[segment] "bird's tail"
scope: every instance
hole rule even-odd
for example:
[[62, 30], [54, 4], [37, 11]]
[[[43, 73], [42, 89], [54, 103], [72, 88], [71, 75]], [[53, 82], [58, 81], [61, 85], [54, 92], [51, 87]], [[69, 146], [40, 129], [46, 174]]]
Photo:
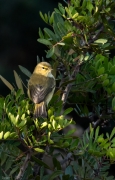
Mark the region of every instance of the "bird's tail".
[[42, 117], [43, 118], [47, 118], [47, 115], [46, 106], [44, 102], [39, 103], [41, 104], [35, 104], [34, 117], [35, 118]]

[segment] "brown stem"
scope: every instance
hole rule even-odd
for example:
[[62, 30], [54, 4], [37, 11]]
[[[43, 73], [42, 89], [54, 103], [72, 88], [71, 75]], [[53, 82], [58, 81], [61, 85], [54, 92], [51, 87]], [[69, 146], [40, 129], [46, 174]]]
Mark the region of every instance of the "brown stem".
[[[70, 91], [72, 87], [72, 84], [74, 83], [71, 83], [67, 85], [65, 89], [63, 94], [62, 95], [62, 99], [61, 99], [63, 103], [63, 108], [65, 104], [68, 97]], [[69, 80], [73, 80], [78, 72], [79, 72], [80, 63], [78, 63], [75, 67], [73, 71], [73, 72], [69, 78]]]
[[20, 169], [20, 170], [16, 178], [14, 179], [16, 180], [20, 180], [23, 176], [25, 171], [28, 166], [29, 161], [31, 157], [32, 152], [30, 151], [29, 151], [26, 156], [25, 160], [21, 168]]

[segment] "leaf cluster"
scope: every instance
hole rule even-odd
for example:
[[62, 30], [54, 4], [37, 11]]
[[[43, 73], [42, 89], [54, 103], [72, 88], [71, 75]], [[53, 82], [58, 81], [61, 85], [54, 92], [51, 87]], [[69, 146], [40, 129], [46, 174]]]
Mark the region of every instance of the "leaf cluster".
[[[115, 2], [112, 0], [89, 1], [83, 0], [72, 0], [68, 2], [66, 8], [59, 3], [58, 8], [55, 8], [53, 13], [44, 14], [40, 13], [41, 18], [48, 24], [50, 28], [39, 29], [39, 37], [38, 41], [48, 47], [48, 51], [46, 51], [46, 58], [52, 58], [52, 65], [54, 70], [54, 74], [58, 73], [56, 77], [57, 83], [56, 92], [49, 104], [48, 109], [48, 119], [39, 118], [35, 120], [32, 115], [33, 111], [33, 105], [25, 94], [25, 86], [19, 75], [14, 70], [14, 75], [17, 88], [16, 88], [4, 78], [1, 75], [0, 78], [11, 91], [9, 95], [5, 97], [0, 97], [0, 140], [1, 145], [0, 147], [1, 167], [0, 171], [1, 179], [6, 177], [12, 179], [16, 179], [20, 176], [21, 179], [49, 180], [57, 178], [63, 180], [72, 180], [76, 179], [83, 180], [107, 180], [111, 180], [115, 178], [108, 175], [108, 171], [110, 164], [115, 162], [115, 127], [110, 134], [106, 132], [106, 135], [100, 134], [100, 128], [90, 126], [89, 131], [84, 132], [81, 138], [75, 137], [74, 134], [76, 127], [65, 134], [62, 133], [64, 128], [71, 124], [75, 124], [72, 119], [69, 119], [67, 115], [73, 111], [72, 104], [77, 115], [90, 117], [94, 112], [99, 117], [99, 121], [103, 122], [106, 119], [114, 119], [115, 115], [115, 58], [110, 58], [109, 54], [110, 50], [114, 48], [115, 44], [114, 40], [115, 36], [115, 30], [113, 21], [115, 17], [114, 12]], [[20, 70], [29, 78], [31, 74], [25, 67], [19, 66]], [[64, 109], [64, 101], [68, 104], [70, 108]], [[50, 159], [46, 163], [45, 161], [47, 154]], [[52, 162], [52, 167], [49, 163]], [[28, 160], [28, 153], [30, 157]]]

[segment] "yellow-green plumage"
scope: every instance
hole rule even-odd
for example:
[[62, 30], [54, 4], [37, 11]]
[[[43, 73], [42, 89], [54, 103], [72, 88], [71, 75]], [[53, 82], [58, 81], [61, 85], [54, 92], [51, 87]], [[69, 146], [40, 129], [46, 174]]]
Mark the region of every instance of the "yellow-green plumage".
[[55, 79], [53, 75], [51, 73], [51, 69], [52, 71], [50, 64], [46, 62], [40, 62], [36, 67], [33, 73], [28, 82], [28, 94], [29, 98], [33, 101], [35, 105], [34, 116], [35, 118], [39, 117], [43, 117], [43, 118], [47, 117], [47, 114], [46, 107], [51, 99], [53, 95], [55, 87]]

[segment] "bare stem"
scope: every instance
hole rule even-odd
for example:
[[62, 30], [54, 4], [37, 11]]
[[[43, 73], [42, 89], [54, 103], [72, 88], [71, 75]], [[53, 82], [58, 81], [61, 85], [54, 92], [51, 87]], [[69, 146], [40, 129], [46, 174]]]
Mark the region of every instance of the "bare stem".
[[[68, 97], [70, 91], [73, 83], [71, 83], [67, 85], [65, 89], [63, 94], [62, 95], [62, 99], [61, 99], [63, 103], [63, 107], [64, 106]], [[79, 71], [79, 69], [80, 63], [78, 63], [75, 67], [73, 71], [73, 72], [69, 78], [69, 80], [73, 80], [76, 75]]]
[[25, 171], [28, 166], [29, 161], [31, 157], [31, 152], [28, 152], [28, 153], [22, 166], [20, 169], [20, 170], [16, 178], [14, 179], [16, 180], [20, 180], [23, 176]]

